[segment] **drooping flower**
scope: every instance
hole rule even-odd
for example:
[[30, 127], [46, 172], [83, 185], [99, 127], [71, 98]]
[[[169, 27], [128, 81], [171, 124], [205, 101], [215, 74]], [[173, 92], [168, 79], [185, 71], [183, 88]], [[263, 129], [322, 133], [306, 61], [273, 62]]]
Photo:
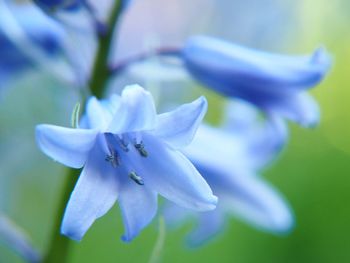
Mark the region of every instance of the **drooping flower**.
[[[260, 229], [275, 233], [282, 233], [291, 229], [293, 225], [293, 217], [288, 205], [276, 190], [259, 176], [259, 171], [274, 159], [286, 141], [286, 127], [281, 119], [268, 120], [257, 125], [257, 115], [252, 114], [251, 107], [244, 105], [235, 108], [237, 125], [224, 128], [215, 128], [204, 124], [200, 126], [192, 143], [184, 149], [184, 153], [193, 163], [207, 181], [215, 194], [219, 199], [217, 208], [212, 211], [195, 214], [173, 205], [167, 205], [164, 212], [167, 221], [171, 224], [176, 225], [191, 216], [197, 218], [198, 226], [189, 236], [190, 245], [199, 245], [221, 232], [226, 225], [227, 216], [237, 217]], [[240, 116], [244, 117], [237, 121]]]
[[[59, 61], [57, 57], [60, 53], [64, 36], [64, 32], [56, 22], [47, 17], [39, 10], [35, 6], [28, 4], [22, 4], [10, 3], [3, 0], [0, 4], [0, 75], [2, 78], [9, 79], [15, 74], [32, 67], [45, 65], [45, 68], [50, 68], [49, 62], [54, 59], [57, 64]], [[3, 80], [0, 85], [5, 85]]]
[[182, 52], [182, 56], [185, 66], [194, 78], [207, 87], [212, 89], [226, 96], [239, 98], [247, 101], [255, 105], [268, 113], [273, 112], [298, 123], [304, 126], [312, 126], [318, 123], [319, 117], [319, 112], [318, 105], [311, 96], [307, 94], [306, 90], [316, 85], [324, 78], [330, 67], [331, 61], [329, 56], [326, 51], [322, 48], [317, 49], [314, 53], [308, 56], [292, 56], [272, 54], [244, 47], [210, 37], [202, 37], [191, 37], [186, 43]]
[[118, 199], [123, 218], [125, 228], [124, 241], [130, 241], [148, 224], [157, 212], [157, 193], [183, 207], [201, 211], [215, 209], [217, 199], [212, 193], [210, 188], [188, 159], [181, 154], [178, 149], [190, 143], [206, 111], [207, 101], [202, 97], [191, 103], [182, 106], [171, 112], [157, 115], [151, 94], [139, 86], [135, 85], [126, 87], [123, 91], [121, 96], [113, 96], [109, 101], [102, 101], [92, 98], [87, 102], [86, 115], [84, 121], [86, 128], [73, 129], [44, 124], [37, 126], [36, 131], [37, 142], [44, 153], [61, 163], [69, 167], [78, 168], [84, 167], [67, 206], [62, 224], [61, 232], [73, 239], [80, 240], [95, 220], [105, 214]]

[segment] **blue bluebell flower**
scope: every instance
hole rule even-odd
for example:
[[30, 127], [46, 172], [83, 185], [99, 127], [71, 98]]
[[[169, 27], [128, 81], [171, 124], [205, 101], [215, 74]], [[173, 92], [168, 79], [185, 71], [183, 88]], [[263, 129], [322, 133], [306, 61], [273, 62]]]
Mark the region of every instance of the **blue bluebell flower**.
[[318, 105], [311, 96], [307, 94], [306, 90], [318, 84], [324, 78], [330, 67], [331, 61], [330, 57], [323, 48], [316, 49], [313, 54], [306, 56], [292, 56], [272, 54], [244, 47], [210, 37], [191, 37], [186, 43], [182, 53], [184, 64], [193, 77], [205, 86], [214, 90], [226, 96], [239, 98], [247, 101], [255, 105], [268, 113], [273, 112], [298, 123], [304, 126], [312, 126], [318, 123], [319, 119], [319, 112]]
[[95, 98], [89, 99], [86, 109], [86, 115], [82, 122], [85, 127], [74, 129], [42, 124], [36, 127], [36, 137], [38, 144], [43, 152], [64, 165], [75, 168], [84, 167], [67, 206], [61, 228], [61, 232], [73, 239], [80, 240], [95, 220], [105, 214], [118, 199], [125, 228], [124, 241], [130, 241], [147, 225], [151, 222], [157, 211], [157, 193], [181, 206], [199, 211], [204, 211], [214, 209], [217, 201], [209, 186], [187, 158], [177, 150], [190, 143], [206, 111], [207, 101], [202, 97], [173, 111], [157, 115], [152, 97], [149, 92], [137, 85], [125, 87], [121, 96], [113, 95], [109, 101], [99, 101]]
[[45, 10], [51, 11], [58, 10], [63, 9], [61, 10], [72, 11], [77, 10], [81, 5], [84, 0], [34, 0], [35, 3], [39, 6]]
[[[27, 4], [19, 5], [12, 3], [8, 3], [4, 1], [0, 3], [0, 52], [0, 76], [11, 79], [11, 75], [19, 73], [28, 68], [44, 64], [48, 66], [48, 60], [51, 58], [56, 58], [62, 50], [62, 44], [64, 36], [64, 32], [54, 21], [47, 17], [39, 10], [35, 6]], [[0, 85], [4, 85], [3, 81]]]
[[[220, 128], [215, 128], [204, 124], [200, 126], [192, 143], [183, 150], [185, 154], [193, 163], [207, 181], [215, 194], [219, 199], [216, 210], [200, 213], [191, 213], [173, 205], [166, 206], [165, 215], [167, 221], [171, 225], [179, 224], [189, 217], [195, 217], [198, 223], [196, 228], [189, 236], [190, 245], [199, 245], [215, 236], [223, 230], [227, 222], [227, 217], [231, 216], [239, 218], [259, 229], [275, 233], [281, 233], [289, 231], [293, 225], [293, 218], [291, 210], [282, 196], [269, 184], [262, 179], [259, 175], [260, 170], [273, 160], [280, 151], [286, 140], [286, 127], [284, 121], [280, 119], [268, 120], [257, 125], [256, 114], [252, 121], [244, 121], [243, 118], [236, 124], [237, 132], [232, 127]], [[243, 114], [247, 106], [240, 107], [237, 115]], [[249, 112], [243, 115], [249, 119]]]

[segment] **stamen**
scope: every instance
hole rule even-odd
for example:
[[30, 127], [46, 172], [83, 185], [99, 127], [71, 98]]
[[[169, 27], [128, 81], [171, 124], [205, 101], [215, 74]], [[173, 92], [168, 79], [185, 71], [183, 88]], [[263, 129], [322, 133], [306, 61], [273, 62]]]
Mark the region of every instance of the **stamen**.
[[139, 143], [135, 143], [134, 145], [136, 149], [137, 151], [138, 149], [138, 151], [142, 157], [146, 157], [148, 156], [148, 152], [145, 150], [143, 142], [142, 141]]
[[128, 152], [129, 151], [128, 144], [124, 139], [119, 139], [119, 143], [121, 148], [122, 148], [123, 151]]
[[115, 144], [116, 140], [113, 134], [109, 133], [105, 133], [105, 137], [107, 145], [108, 150], [110, 154], [107, 154], [105, 160], [111, 163], [114, 168], [115, 168], [120, 165], [120, 160], [118, 152], [117, 152]]
[[130, 178], [139, 185], [144, 185], [144, 182], [142, 178], [135, 173], [137, 172], [130, 172], [129, 175]]
[[120, 160], [118, 154], [115, 150], [111, 149], [110, 150], [111, 154], [106, 156], [105, 160], [108, 162], [110, 162], [113, 167], [115, 168], [120, 165]]

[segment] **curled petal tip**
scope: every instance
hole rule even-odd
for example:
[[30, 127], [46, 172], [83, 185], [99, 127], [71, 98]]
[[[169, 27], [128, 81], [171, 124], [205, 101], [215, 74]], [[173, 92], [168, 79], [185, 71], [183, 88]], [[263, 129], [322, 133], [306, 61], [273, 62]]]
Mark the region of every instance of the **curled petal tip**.
[[208, 204], [207, 209], [204, 211], [208, 211], [216, 209], [218, 201], [218, 197], [214, 195], [213, 194], [210, 200], [210, 204]]
[[126, 243], [129, 243], [134, 239], [125, 235], [124, 234], [121, 238], [122, 241]]
[[328, 67], [328, 69], [331, 65], [332, 61], [331, 55], [329, 54], [324, 46], [321, 46], [316, 49], [315, 50], [311, 58], [311, 62], [319, 64], [322, 64]]
[[201, 212], [210, 211], [216, 209], [217, 204], [218, 202], [218, 198], [214, 195], [210, 196], [206, 202], [202, 202], [197, 204], [197, 207], [193, 207], [196, 211]]
[[82, 240], [83, 236], [75, 227], [71, 228], [68, 226], [64, 224], [62, 224], [60, 231], [61, 234], [77, 242], [80, 242]]
[[281, 215], [271, 219], [272, 231], [277, 234], [284, 235], [285, 235], [293, 231], [295, 224], [294, 216], [291, 209], [288, 207], [285, 212], [285, 213]]

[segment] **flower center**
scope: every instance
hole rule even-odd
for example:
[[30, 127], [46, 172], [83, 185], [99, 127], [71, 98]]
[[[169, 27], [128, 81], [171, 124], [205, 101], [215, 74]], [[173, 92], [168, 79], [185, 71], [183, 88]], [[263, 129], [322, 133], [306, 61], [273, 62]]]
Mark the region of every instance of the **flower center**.
[[[128, 155], [136, 151], [131, 151], [131, 147], [133, 146], [140, 156], [145, 158], [149, 155], [145, 148], [140, 132], [133, 133], [128, 133], [120, 135], [116, 135], [111, 133], [104, 133], [106, 144], [107, 144], [108, 152], [106, 155], [105, 160], [111, 164], [114, 169], [122, 165], [122, 156]], [[144, 181], [134, 170], [130, 168], [127, 161], [123, 162], [123, 163], [128, 172], [129, 178], [139, 185], [144, 185]]]

